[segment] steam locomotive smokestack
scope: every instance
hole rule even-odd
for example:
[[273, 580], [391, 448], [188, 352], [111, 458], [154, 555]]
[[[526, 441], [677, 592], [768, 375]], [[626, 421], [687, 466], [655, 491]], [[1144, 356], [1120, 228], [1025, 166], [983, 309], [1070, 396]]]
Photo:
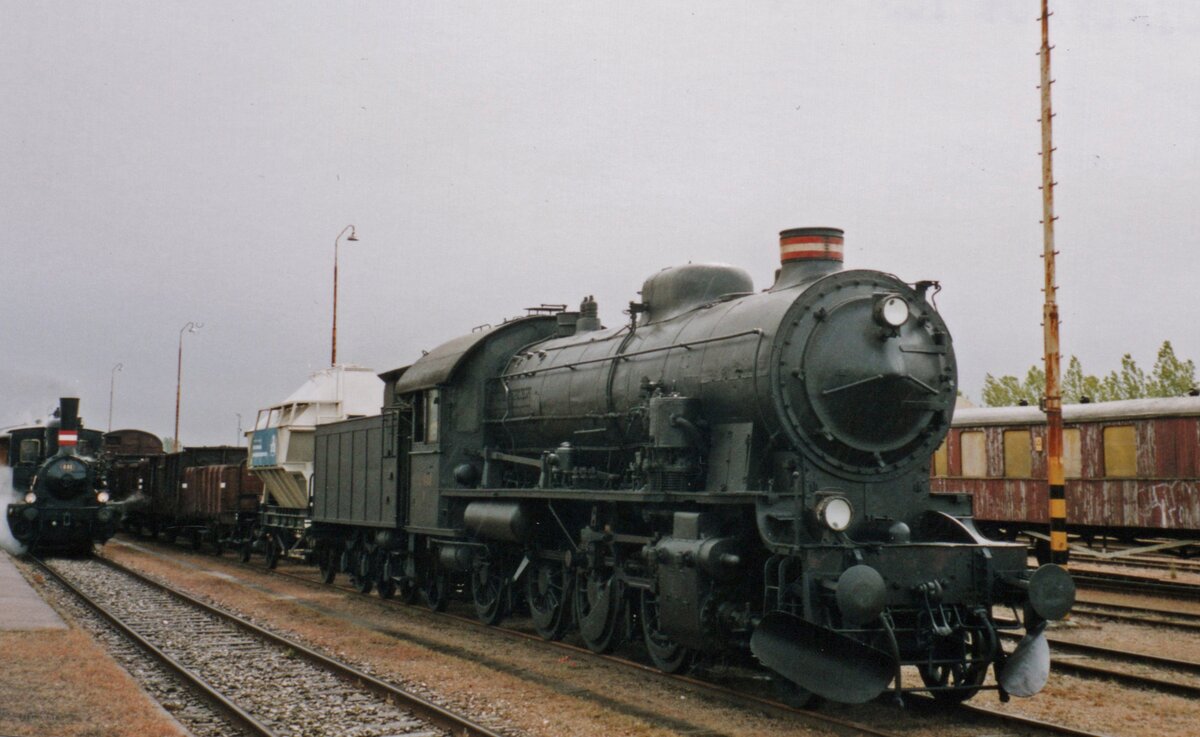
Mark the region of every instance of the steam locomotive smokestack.
[[52, 439], [53, 443], [52, 448], [55, 452], [62, 452], [74, 448], [78, 442], [79, 419], [78, 414], [79, 398], [62, 397], [58, 411], [59, 419], [59, 425], [57, 431]]
[[844, 231], [838, 228], [818, 227], [786, 229], [780, 233], [780, 249], [781, 267], [772, 291], [797, 285], [842, 270]]
[[64, 397], [60, 399], [60, 428], [64, 430], [79, 430], [79, 425], [78, 411], [79, 403], [79, 398]]

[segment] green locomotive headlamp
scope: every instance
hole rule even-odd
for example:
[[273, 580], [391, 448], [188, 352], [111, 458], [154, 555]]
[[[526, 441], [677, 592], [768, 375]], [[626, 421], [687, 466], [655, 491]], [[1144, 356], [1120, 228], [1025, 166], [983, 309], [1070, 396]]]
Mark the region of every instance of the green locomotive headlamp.
[[26, 493], [24, 497], [24, 502], [27, 504], [34, 504], [37, 500], [37, 495], [31, 491]]
[[107, 503], [110, 498], [110, 494], [106, 491], [101, 491], [96, 495], [96, 499], [98, 503]]
[[909, 305], [901, 296], [894, 294], [885, 294], [876, 300], [874, 308], [874, 318], [878, 324], [885, 327], [898, 328], [904, 324], [909, 318]]

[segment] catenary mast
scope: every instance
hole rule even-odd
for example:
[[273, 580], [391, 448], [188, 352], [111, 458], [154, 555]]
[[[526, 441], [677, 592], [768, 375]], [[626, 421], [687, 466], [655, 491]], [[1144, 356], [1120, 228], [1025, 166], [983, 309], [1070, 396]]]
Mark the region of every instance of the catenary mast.
[[1043, 322], [1044, 332], [1045, 391], [1043, 407], [1047, 420], [1047, 459], [1051, 562], [1065, 565], [1068, 561], [1066, 522], [1067, 518], [1063, 462], [1062, 401], [1060, 379], [1059, 318], [1056, 298], [1054, 217], [1052, 124], [1050, 58], [1048, 0], [1042, 0], [1040, 61], [1042, 186], [1043, 212], [1042, 216], [1045, 277], [1044, 292], [1045, 297]]

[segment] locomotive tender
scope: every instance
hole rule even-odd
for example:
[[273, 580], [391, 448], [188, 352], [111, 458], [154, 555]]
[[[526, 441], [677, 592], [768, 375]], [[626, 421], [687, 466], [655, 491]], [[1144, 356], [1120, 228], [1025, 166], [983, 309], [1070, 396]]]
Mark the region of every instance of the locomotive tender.
[[4, 450], [11, 468], [12, 488], [19, 500], [6, 506], [7, 521], [14, 538], [32, 550], [47, 551], [88, 552], [94, 543], [103, 543], [114, 535], [119, 515], [108, 505], [109, 495], [106, 484], [106, 472], [102, 458], [102, 432], [83, 428], [78, 414], [79, 398], [61, 398], [56, 417], [44, 426], [12, 429], [0, 440], [0, 450]]
[[[987, 540], [972, 525], [969, 495], [930, 495], [930, 458], [948, 430], [958, 387], [950, 332], [927, 297], [932, 281], [909, 285], [890, 275], [870, 270], [842, 271], [842, 230], [805, 227], [781, 232], [781, 267], [771, 288], [756, 292], [746, 271], [726, 265], [692, 264], [663, 270], [647, 279], [625, 326], [603, 329], [590, 296], [577, 312], [542, 310], [449, 341], [407, 366], [381, 375], [385, 382], [383, 414], [317, 427], [310, 532], [326, 581], [345, 570], [361, 591], [416, 597], [439, 609], [456, 588], [468, 589], [480, 619], [495, 624], [514, 606], [526, 605], [540, 634], [557, 639], [573, 628], [594, 651], [607, 651], [638, 629], [655, 664], [668, 672], [686, 668], [696, 658], [752, 653], [799, 700], [812, 694], [854, 704], [886, 691], [927, 690], [948, 701], [971, 697], [994, 666], [1002, 695], [1032, 695], [1044, 685], [1050, 666], [1044, 624], [1067, 614], [1075, 594], [1070, 577], [1057, 565], [1028, 570], [1024, 545]], [[997, 631], [1024, 627], [1027, 635], [1013, 653], [1004, 653]], [[904, 665], [916, 666], [922, 682], [903, 684]], [[993, 608], [1011, 610], [1015, 620], [993, 618]]]

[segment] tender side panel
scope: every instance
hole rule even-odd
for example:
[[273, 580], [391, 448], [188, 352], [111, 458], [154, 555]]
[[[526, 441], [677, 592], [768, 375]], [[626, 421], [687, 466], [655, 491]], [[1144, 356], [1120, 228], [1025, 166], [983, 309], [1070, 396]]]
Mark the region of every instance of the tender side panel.
[[373, 527], [394, 527], [397, 523], [397, 511], [395, 473], [387, 473], [383, 450], [384, 425], [381, 414], [318, 426], [315, 438], [315, 463], [313, 479], [313, 522]]

